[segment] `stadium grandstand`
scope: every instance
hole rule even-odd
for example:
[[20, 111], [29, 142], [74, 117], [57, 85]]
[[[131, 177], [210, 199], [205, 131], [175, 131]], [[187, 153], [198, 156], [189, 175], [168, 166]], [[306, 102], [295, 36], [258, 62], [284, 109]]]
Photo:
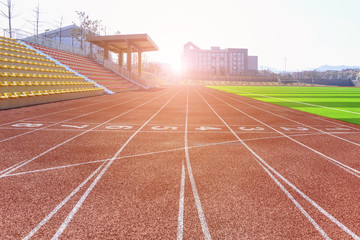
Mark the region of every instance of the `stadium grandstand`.
[[133, 83], [128, 81], [123, 77], [119, 75], [104, 67], [103, 65], [88, 57], [78, 55], [55, 49], [53, 49], [43, 46], [35, 44], [29, 44], [39, 50], [49, 55], [63, 64], [68, 66], [72, 69], [92, 80], [100, 84], [110, 90], [114, 92], [126, 91], [139, 89], [139, 87]]
[[[97, 53], [101, 52], [101, 56], [77, 49], [57, 43], [41, 35], [26, 37], [17, 33], [18, 39], [0, 37], [0, 100], [0, 109], [5, 109], [66, 100], [105, 94], [113, 94], [119, 92], [149, 88], [150, 83], [141, 76], [141, 53], [147, 51], [155, 51], [159, 49], [152, 40], [146, 34], [124, 35], [109, 36], [114, 38], [109, 50], [108, 42], [104, 43], [93, 37], [93, 41], [97, 43], [86, 43], [90, 46], [97, 48]], [[131, 68], [133, 51], [138, 53], [138, 72], [134, 73]], [[114, 53], [118, 53], [119, 58], [118, 63], [114, 63], [109, 55]], [[127, 53], [127, 69], [123, 65], [123, 53]]]
[[98, 95], [104, 94], [104, 88], [87, 81], [82, 77], [69, 70], [53, 61], [48, 59], [46, 55], [40, 53], [35, 50], [30, 48], [14, 39], [0, 37], [0, 66], [1, 70], [0, 75], [1, 79], [0, 84], [0, 109], [6, 109], [43, 103], [73, 99]]

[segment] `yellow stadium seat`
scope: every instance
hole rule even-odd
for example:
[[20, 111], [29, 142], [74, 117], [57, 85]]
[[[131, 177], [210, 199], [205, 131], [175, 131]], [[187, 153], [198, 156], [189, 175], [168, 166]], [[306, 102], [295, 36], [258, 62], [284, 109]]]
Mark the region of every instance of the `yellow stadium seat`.
[[2, 95], [0, 92], [0, 100], [4, 100], [8, 99], [8, 96], [6, 95]]
[[47, 90], [43, 91], [49, 95], [51, 95], [56, 94], [51, 91]]
[[8, 85], [6, 86], [12, 86], [12, 82], [8, 81], [3, 82]]
[[7, 94], [9, 98], [14, 99], [18, 98], [18, 96], [14, 95], [11, 93], [5, 93], [6, 96]]
[[5, 96], [9, 97], [12, 96], [12, 93], [7, 92], [6, 94], [5, 92]]
[[9, 85], [5, 82], [0, 82], [0, 87], [7, 87]]
[[25, 95], [20, 92], [15, 92], [14, 94], [15, 96], [23, 98], [27, 96]]
[[43, 95], [39, 92], [35, 91], [32, 91], [30, 92], [36, 96], [41, 96]]
[[26, 90], [24, 93], [23, 91], [23, 94], [29, 97], [34, 97], [35, 95], [35, 94], [27, 92]]

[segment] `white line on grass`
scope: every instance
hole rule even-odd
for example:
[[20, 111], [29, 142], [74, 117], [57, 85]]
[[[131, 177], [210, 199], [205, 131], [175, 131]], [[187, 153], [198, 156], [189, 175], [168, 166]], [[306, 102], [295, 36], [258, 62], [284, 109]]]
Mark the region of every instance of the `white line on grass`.
[[265, 95], [252, 93], [241, 91], [238, 90], [234, 92], [236, 92], [243, 93], [251, 95], [255, 95], [269, 98], [281, 100], [302, 104], [312, 106], [323, 108], [339, 111], [341, 111], [354, 114], [360, 115], [360, 113], [358, 112], [354, 112], [346, 110], [334, 108], [320, 105], [313, 104], [301, 102], [295, 101], [290, 100], [281, 98], [273, 97]]
[[[275, 181], [276, 180], [273, 176], [269, 171], [266, 171], [266, 172], [275, 182], [280, 188], [295, 205], [299, 210], [308, 220], [315, 228], [325, 239], [330, 239], [327, 235], [323, 230], [307, 212], [303, 208], [295, 199], [285, 188], [279, 181]], [[239, 141], [243, 143], [244, 147], [250, 151], [256, 158], [257, 161], [264, 170], [266, 170], [262, 164], [263, 164], [267, 163], [249, 147], [230, 127], [219, 115], [210, 105], [203, 97], [200, 93], [198, 93], [209, 107], [215, 114], [224, 124], [229, 130]]]
[[[277, 108], [283, 110], [281, 111], [286, 111], [295, 113], [304, 112], [299, 110], [298, 110], [282, 106], [268, 102], [262, 101], [247, 97], [247, 99], [248, 99], [261, 104]], [[340, 126], [351, 128], [351, 129], [360, 130], [360, 129], [355, 127], [351, 126], [336, 122], [331, 120], [325, 119], [325, 117], [322, 118], [313, 116], [312, 114], [309, 114], [308, 117], [322, 121], [327, 122]], [[234, 93], [232, 93], [220, 90], [217, 90], [210, 88], [213, 92], [220, 92], [224, 95], [226, 95], [226, 93], [233, 95], [234, 95]], [[235, 95], [235, 96], [244, 97], [246, 96], [236, 94]]]
[[[206, 101], [203, 97], [204, 100], [213, 111], [218, 117], [228, 128], [232, 133], [239, 141], [243, 143], [243, 144], [256, 158], [259, 161], [264, 165], [273, 173], [279, 177], [281, 179], [289, 186], [298, 193], [313, 206], [324, 215], [331, 221], [334, 223], [353, 238], [359, 240], [360, 240], [359, 236], [358, 236], [353, 232], [334, 217], [329, 213], [326, 211], [314, 201], [301, 191], [294, 185], [279, 173], [273, 168], [247, 145], [227, 124], [217, 113]], [[313, 226], [318, 230], [321, 235], [323, 233], [317, 228], [317, 224]], [[313, 225], [313, 221], [308, 218], [309, 217], [305, 215], [309, 220]], [[222, 101], [225, 103], [227, 102]], [[230, 104], [227, 105], [231, 106]]]
[[153, 118], [178, 94], [180, 90], [170, 98], [161, 108], [142, 125], [122, 146], [112, 158], [106, 165], [87, 189], [73, 208], [64, 221], [58, 229], [52, 238], [52, 240], [55, 240], [59, 238], [68, 225], [82, 205], [86, 199], [98, 182], [100, 180], [107, 170], [118, 156], [129, 143]]
[[278, 133], [292, 141], [306, 148], [328, 160], [330, 162], [339, 167], [358, 178], [360, 178], [360, 171], [349, 166], [326, 155], [304, 144], [285, 134], [279, 131], [265, 123], [253, 117], [239, 109], [228, 103], [210, 93], [207, 93], [210, 95], [216, 98], [237, 111], [238, 111], [252, 119], [273, 130]]
[[231, 97], [229, 97], [225, 95], [228, 98], [233, 99], [233, 100], [241, 103], [255, 108], [268, 113], [279, 117], [287, 120], [301, 125], [319, 131], [328, 135], [339, 139], [357, 146], [360, 146], [360, 144], [349, 140], [341, 137], [339, 136], [334, 135], [328, 132], [326, 132], [322, 130], [305, 124], [291, 119], [285, 117], [267, 110], [261, 108], [244, 102]]

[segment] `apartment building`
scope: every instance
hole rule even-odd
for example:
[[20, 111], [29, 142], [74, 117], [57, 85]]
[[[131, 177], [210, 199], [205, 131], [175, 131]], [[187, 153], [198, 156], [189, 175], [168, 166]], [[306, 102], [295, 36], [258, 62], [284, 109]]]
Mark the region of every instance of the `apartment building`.
[[209, 50], [201, 49], [194, 44], [190, 42], [184, 45], [183, 60], [183, 64], [185, 72], [189, 74], [214, 75], [225, 76], [240, 76], [253, 75], [256, 73], [258, 66], [258, 60], [257, 56], [248, 56], [248, 50], [239, 48], [232, 48], [222, 49], [219, 47], [213, 47]]

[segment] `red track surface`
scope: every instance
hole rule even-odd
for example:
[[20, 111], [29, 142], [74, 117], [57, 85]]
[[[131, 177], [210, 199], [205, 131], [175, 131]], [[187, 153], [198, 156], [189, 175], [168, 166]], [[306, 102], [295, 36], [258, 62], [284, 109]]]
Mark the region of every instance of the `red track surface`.
[[53, 238], [72, 239], [203, 239], [319, 239], [328, 237], [334, 239], [359, 239], [360, 231], [360, 171], [360, 126], [341, 122], [202, 87], [174, 87], [156, 91], [123, 93], [111, 96], [102, 96], [10, 110], [0, 111], [0, 183], [0, 239], [18, 239], [22, 238], [45, 239]]

